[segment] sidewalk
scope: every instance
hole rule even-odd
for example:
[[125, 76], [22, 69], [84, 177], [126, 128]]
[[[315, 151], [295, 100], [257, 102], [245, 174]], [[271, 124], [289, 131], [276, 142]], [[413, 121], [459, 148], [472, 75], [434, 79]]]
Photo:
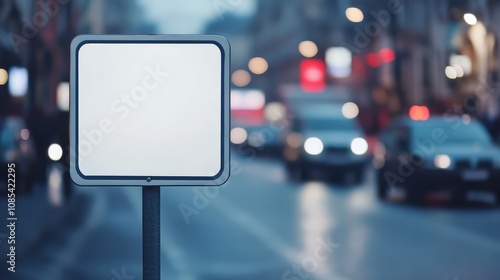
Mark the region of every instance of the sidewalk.
[[[52, 228], [59, 227], [70, 220], [75, 220], [84, 213], [86, 212], [88, 204], [88, 198], [80, 192], [74, 192], [72, 197], [61, 206], [55, 206], [51, 205], [48, 198], [47, 187], [43, 185], [36, 185], [32, 192], [27, 194], [21, 194], [16, 196], [16, 209], [15, 214], [17, 218], [16, 225], [16, 256], [22, 256], [29, 253], [32, 248], [37, 244], [43, 243], [47, 234]], [[2, 194], [0, 198], [0, 260], [3, 261], [6, 257], [7, 250], [10, 245], [7, 242], [8, 232], [7, 223], [7, 194]]]

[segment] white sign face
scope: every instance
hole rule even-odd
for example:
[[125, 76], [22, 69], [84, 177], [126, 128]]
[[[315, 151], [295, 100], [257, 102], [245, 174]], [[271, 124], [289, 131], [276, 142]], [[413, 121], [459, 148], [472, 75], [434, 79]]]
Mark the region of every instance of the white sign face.
[[222, 36], [156, 35], [132, 36], [86, 35], [77, 37], [72, 43], [71, 88], [71, 176], [75, 183], [82, 185], [219, 185], [225, 182], [229, 176], [229, 146], [228, 139], [229, 117], [229, 47], [227, 42]]

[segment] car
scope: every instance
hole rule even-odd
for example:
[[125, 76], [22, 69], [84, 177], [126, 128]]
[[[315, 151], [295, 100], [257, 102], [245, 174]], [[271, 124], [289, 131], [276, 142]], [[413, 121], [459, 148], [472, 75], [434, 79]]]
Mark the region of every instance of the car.
[[406, 192], [408, 201], [422, 201], [428, 192], [442, 191], [451, 192], [453, 200], [466, 201], [468, 191], [492, 191], [500, 200], [500, 149], [496, 147], [484, 127], [477, 121], [467, 115], [463, 117], [433, 116], [425, 120], [413, 120], [408, 117], [397, 118], [379, 137], [379, 142], [374, 151], [374, 164], [376, 168], [377, 190], [378, 197], [385, 200], [391, 187], [403, 188]]
[[296, 111], [284, 136], [283, 151], [286, 167], [290, 177], [308, 181], [316, 170], [326, 171], [331, 175], [341, 175], [345, 180], [356, 182], [362, 181], [367, 159], [368, 144], [362, 131], [355, 117], [351, 115], [345, 116], [342, 111], [343, 104], [316, 104], [299, 108]]
[[2, 170], [2, 174], [0, 184], [0, 188], [2, 192], [6, 192], [8, 187], [7, 182], [7, 165], [13, 163], [15, 166], [15, 189], [16, 193], [28, 192], [32, 190], [35, 182], [36, 168], [36, 156], [34, 144], [30, 136], [30, 132], [25, 123], [24, 120], [18, 117], [6, 117], [4, 118], [0, 118], [0, 165]]

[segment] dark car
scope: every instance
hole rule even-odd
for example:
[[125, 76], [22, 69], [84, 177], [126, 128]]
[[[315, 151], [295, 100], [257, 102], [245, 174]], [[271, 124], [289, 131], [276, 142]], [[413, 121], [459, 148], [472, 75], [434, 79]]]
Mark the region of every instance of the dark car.
[[456, 201], [465, 201], [468, 191], [490, 191], [497, 195], [497, 202], [500, 197], [500, 149], [495, 146], [485, 129], [478, 121], [471, 120], [469, 116], [463, 117], [440, 117], [436, 116], [424, 121], [415, 121], [408, 118], [400, 118], [394, 121], [379, 137], [379, 144], [374, 153], [374, 163], [377, 169], [378, 197], [385, 199], [391, 186], [404, 187], [408, 200], [419, 201], [429, 192], [436, 191], [451, 192]]
[[0, 166], [2, 170], [2, 178], [0, 182], [0, 191], [4, 192], [7, 191], [7, 165], [13, 163], [15, 164], [15, 178], [16, 192], [26, 192], [31, 190], [35, 182], [36, 168], [36, 155], [33, 142], [30, 136], [30, 132], [21, 118], [13, 117], [9, 117], [5, 118], [0, 118]]
[[342, 175], [346, 181], [361, 181], [367, 157], [368, 143], [354, 116], [350, 118], [344, 116], [342, 112], [342, 104], [328, 104], [320, 105], [316, 104], [296, 111], [284, 138], [284, 157], [289, 175], [306, 181], [314, 170], [321, 170]]

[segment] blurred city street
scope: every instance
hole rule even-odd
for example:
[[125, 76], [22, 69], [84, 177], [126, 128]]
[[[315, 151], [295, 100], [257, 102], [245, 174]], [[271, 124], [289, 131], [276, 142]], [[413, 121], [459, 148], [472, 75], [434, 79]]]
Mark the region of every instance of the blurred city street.
[[[143, 280], [143, 246], [143, 194], [140, 187], [123, 187], [130, 184], [171, 185], [161, 187], [161, 279], [212, 280], [258, 279], [307, 280], [500, 280], [500, 0], [239, 0], [182, 1], [167, 0], [0, 0], [0, 280]], [[229, 181], [219, 187], [192, 187], [188, 184], [220, 183], [231, 168]], [[86, 184], [112, 184], [108, 186], [76, 186]]]
[[[366, 183], [350, 186], [337, 183], [310, 182], [302, 183], [288, 182], [282, 163], [274, 159], [242, 157], [235, 152], [232, 159], [239, 165], [229, 183], [217, 191], [200, 188], [162, 188], [162, 250], [162, 273], [165, 279], [421, 279], [496, 279], [500, 272], [498, 261], [500, 257], [500, 210], [484, 202], [470, 202], [466, 205], [454, 206], [444, 203], [423, 206], [381, 202], [374, 197], [373, 171], [368, 171]], [[52, 219], [39, 240], [33, 240], [30, 249], [19, 256], [19, 272], [14, 279], [116, 279], [141, 279], [141, 190], [136, 188], [78, 188], [76, 199], [80, 200], [76, 209], [59, 208], [69, 213], [46, 217]], [[182, 216], [180, 205], [190, 206], [197, 210], [192, 215]], [[37, 224], [27, 215], [22, 217], [22, 224]], [[325, 248], [318, 256], [317, 247]], [[20, 243], [29, 241], [20, 239]]]

